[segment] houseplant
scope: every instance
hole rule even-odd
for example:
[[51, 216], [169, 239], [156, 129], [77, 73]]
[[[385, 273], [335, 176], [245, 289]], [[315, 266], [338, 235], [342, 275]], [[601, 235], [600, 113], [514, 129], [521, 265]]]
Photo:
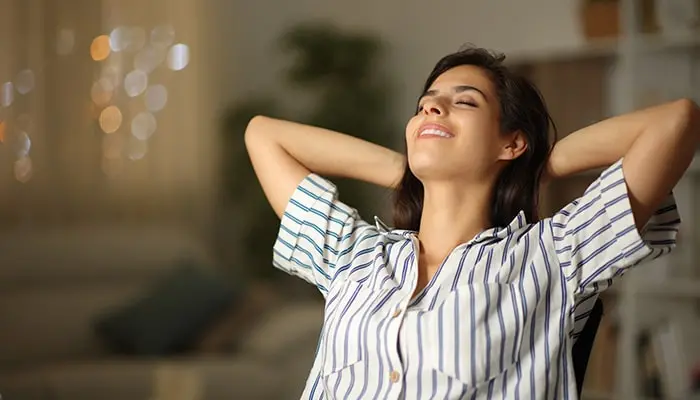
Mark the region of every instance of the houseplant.
[[[292, 114], [271, 96], [261, 94], [256, 99], [232, 105], [226, 112], [224, 122], [224, 203], [226, 208], [236, 208], [237, 215], [246, 216], [236, 221], [245, 252], [236, 263], [243, 263], [246, 275], [262, 278], [277, 276], [273, 268], [266, 268], [271, 264], [272, 246], [280, 223], [270, 208], [257, 181], [244, 148], [243, 135], [247, 123], [254, 115], [265, 115], [293, 120], [350, 134], [390, 147], [394, 132], [400, 132], [392, 125], [389, 81], [380, 68], [383, 45], [378, 38], [370, 34], [343, 31], [329, 24], [304, 23], [283, 34], [279, 44], [292, 61], [286, 73], [286, 81], [291, 87], [298, 88], [312, 95], [313, 103], [306, 113]], [[363, 218], [370, 219], [375, 215], [385, 216], [389, 193], [364, 183], [341, 179], [336, 179], [343, 201], [358, 209]]]

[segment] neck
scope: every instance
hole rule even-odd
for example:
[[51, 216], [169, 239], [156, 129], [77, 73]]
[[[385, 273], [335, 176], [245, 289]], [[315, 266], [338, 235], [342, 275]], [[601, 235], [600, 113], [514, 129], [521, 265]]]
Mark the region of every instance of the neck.
[[429, 264], [439, 263], [457, 246], [469, 241], [481, 232], [490, 226], [490, 220], [492, 189], [490, 184], [476, 185], [461, 185], [453, 183], [431, 183], [433, 184], [424, 185], [425, 190], [423, 208], [420, 225], [419, 238], [421, 245], [421, 254]]

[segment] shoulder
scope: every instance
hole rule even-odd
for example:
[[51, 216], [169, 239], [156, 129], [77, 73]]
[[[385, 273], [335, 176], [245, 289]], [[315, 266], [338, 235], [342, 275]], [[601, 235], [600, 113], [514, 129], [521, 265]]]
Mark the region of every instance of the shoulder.
[[512, 257], [518, 262], [533, 262], [551, 259], [556, 250], [555, 241], [552, 228], [552, 218], [546, 218], [537, 221], [524, 223], [508, 231], [495, 245], [505, 257]]
[[491, 241], [508, 248], [516, 248], [525, 246], [529, 246], [542, 238], [551, 236], [551, 218], [544, 219], [533, 222], [527, 221], [524, 212], [520, 212], [506, 227], [493, 228], [484, 232], [477, 237], [476, 240]]

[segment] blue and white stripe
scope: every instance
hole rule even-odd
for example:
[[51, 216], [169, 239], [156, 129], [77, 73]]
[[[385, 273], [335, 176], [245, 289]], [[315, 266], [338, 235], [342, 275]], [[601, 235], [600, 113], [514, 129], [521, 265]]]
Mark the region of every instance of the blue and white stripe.
[[355, 210], [338, 201], [335, 185], [314, 174], [307, 175], [294, 193], [283, 216], [274, 251], [274, 266], [315, 284], [326, 299], [324, 323], [318, 351], [302, 399], [575, 399], [577, 395], [570, 352], [573, 344], [587, 318], [596, 296], [632, 266], [672, 251], [680, 220], [672, 194], [639, 235], [632, 215], [620, 160], [601, 174], [584, 194], [550, 218], [529, 224], [521, 213], [506, 227], [490, 228], [452, 251], [425, 289], [412, 299], [417, 277], [418, 242], [414, 232], [386, 229], [381, 222], [371, 225], [360, 219]]

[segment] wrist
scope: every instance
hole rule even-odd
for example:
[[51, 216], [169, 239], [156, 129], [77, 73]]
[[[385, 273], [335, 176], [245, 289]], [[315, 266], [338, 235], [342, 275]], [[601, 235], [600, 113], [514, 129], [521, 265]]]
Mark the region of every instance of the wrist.
[[562, 163], [562, 159], [556, 145], [555, 145], [550, 154], [548, 158], [543, 172], [542, 181], [546, 183], [554, 179], [560, 178], [564, 176]]

